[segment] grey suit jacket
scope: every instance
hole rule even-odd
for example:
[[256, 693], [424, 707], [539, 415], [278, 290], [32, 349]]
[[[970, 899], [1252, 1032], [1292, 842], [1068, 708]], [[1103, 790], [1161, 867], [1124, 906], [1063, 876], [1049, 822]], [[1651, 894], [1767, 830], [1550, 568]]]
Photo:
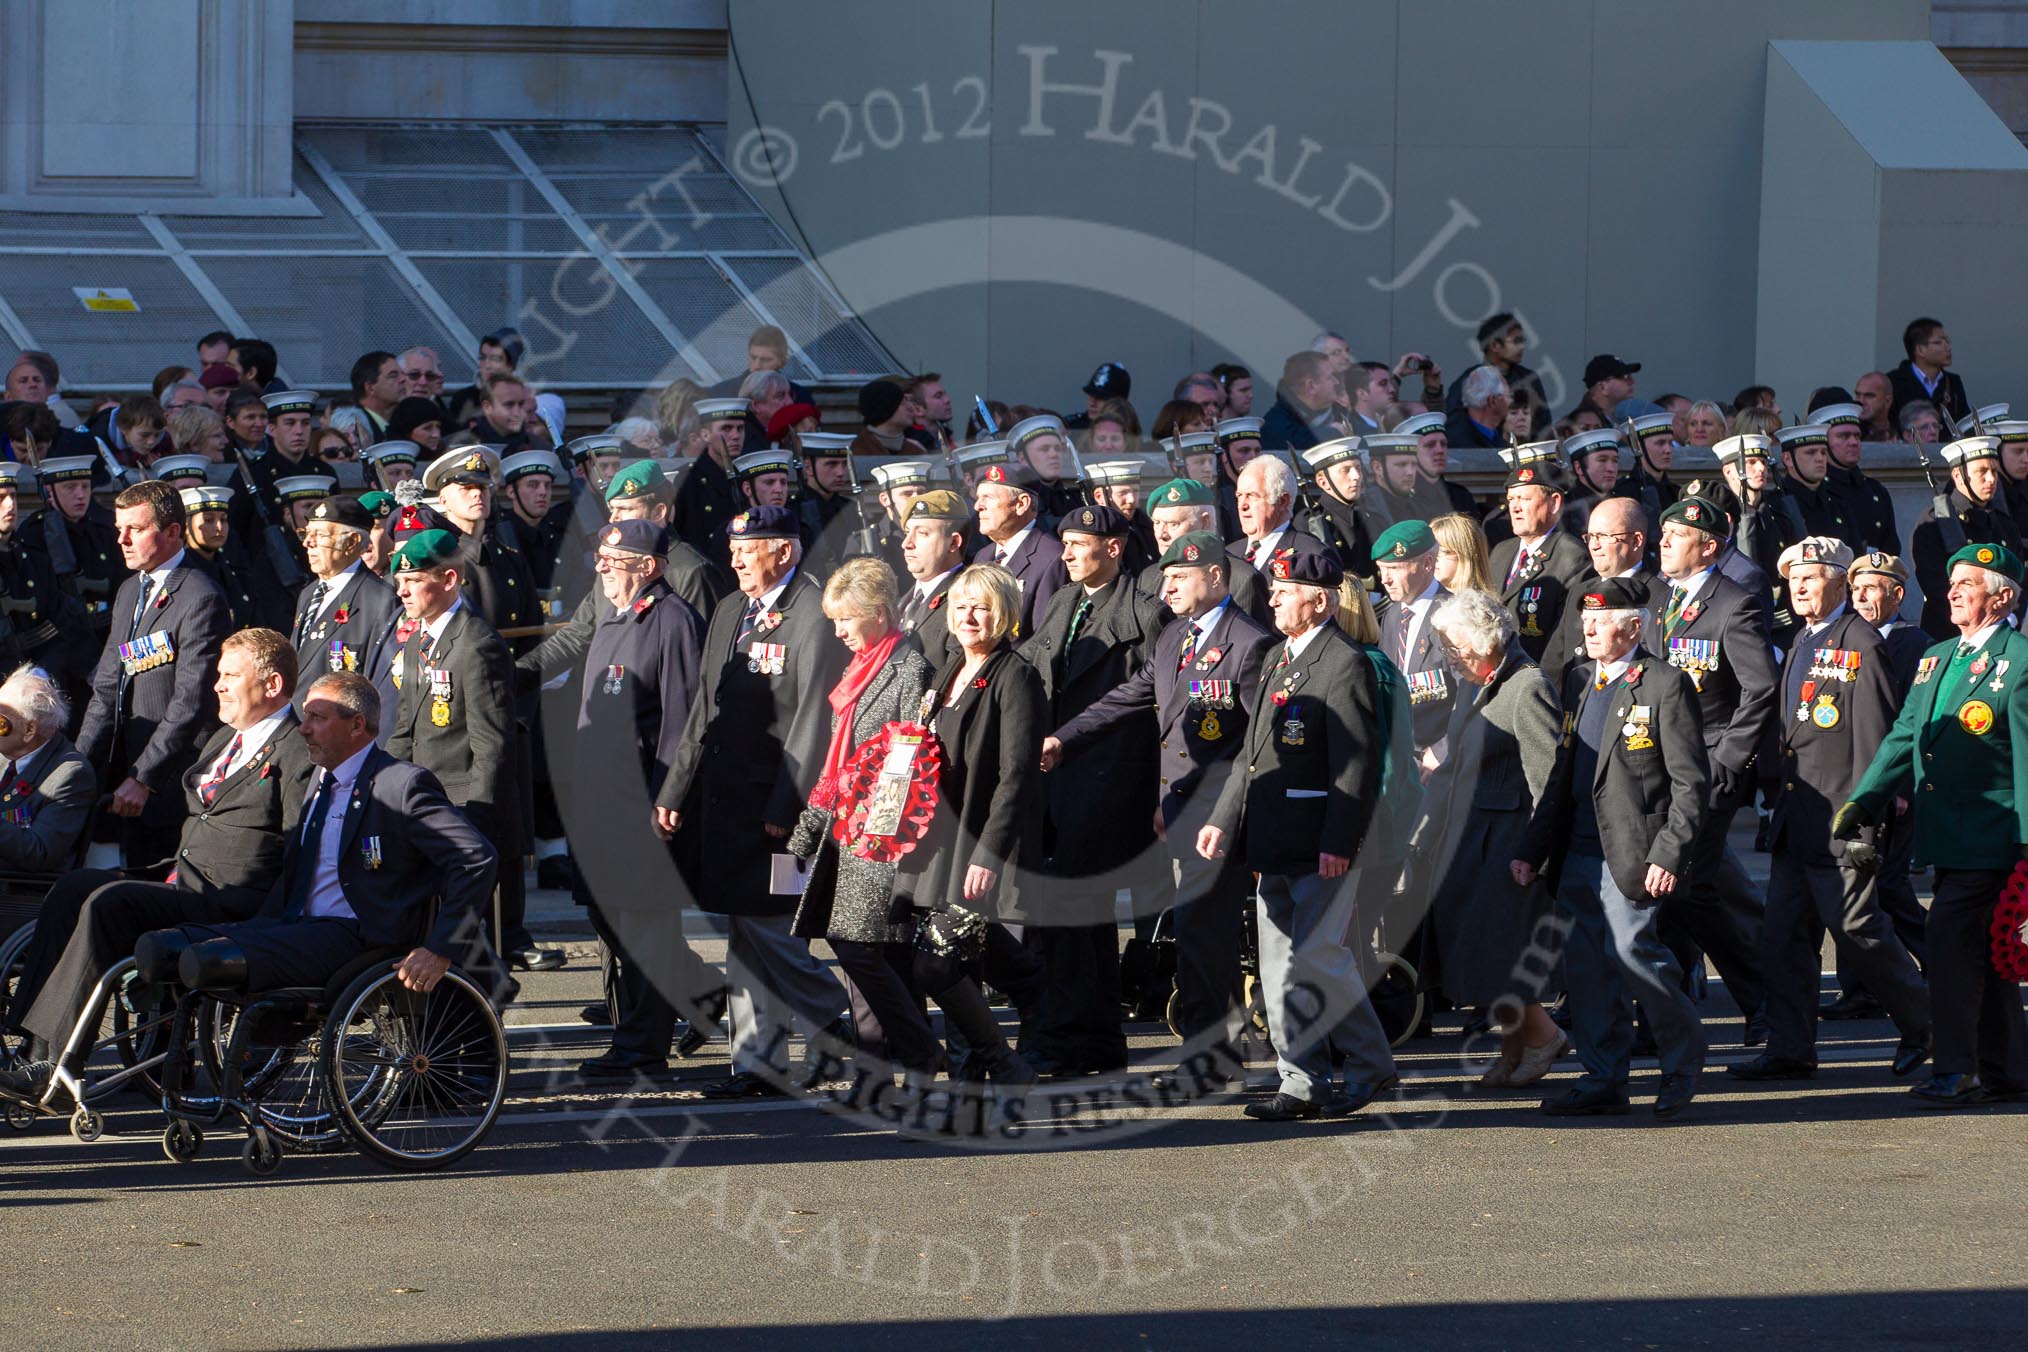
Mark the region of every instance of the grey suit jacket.
[[74, 865], [79, 841], [89, 824], [97, 794], [97, 778], [90, 765], [68, 738], [59, 733], [46, 744], [25, 778], [11, 778], [0, 790], [0, 867], [31, 873], [60, 872]]

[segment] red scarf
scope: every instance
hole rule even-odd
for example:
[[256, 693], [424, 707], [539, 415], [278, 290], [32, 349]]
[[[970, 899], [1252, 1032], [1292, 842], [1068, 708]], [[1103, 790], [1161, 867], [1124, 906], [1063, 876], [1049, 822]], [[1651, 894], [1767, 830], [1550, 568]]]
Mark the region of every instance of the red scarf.
[[837, 774], [851, 754], [853, 725], [857, 701], [888, 660], [903, 636], [896, 628], [879, 641], [855, 654], [827, 698], [834, 715], [834, 723], [822, 770], [812, 800], [818, 807], [831, 807], [835, 798]]

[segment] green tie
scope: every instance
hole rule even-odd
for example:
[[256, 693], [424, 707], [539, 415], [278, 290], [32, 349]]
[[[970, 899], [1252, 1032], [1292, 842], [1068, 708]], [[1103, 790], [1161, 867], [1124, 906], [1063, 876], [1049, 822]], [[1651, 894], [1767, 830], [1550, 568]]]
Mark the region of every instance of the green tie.
[[1954, 689], [1962, 672], [1969, 664], [1977, 648], [1971, 642], [1961, 640], [1947, 665], [1942, 688], [1947, 691]]
[[1672, 634], [1680, 618], [1687, 589], [1681, 586], [1677, 586], [1672, 589], [1671, 601], [1666, 609], [1663, 628], [1665, 638]]
[[1087, 596], [1080, 599], [1073, 611], [1066, 640], [1066, 648], [1075, 643], [1092, 608], [1094, 602]]

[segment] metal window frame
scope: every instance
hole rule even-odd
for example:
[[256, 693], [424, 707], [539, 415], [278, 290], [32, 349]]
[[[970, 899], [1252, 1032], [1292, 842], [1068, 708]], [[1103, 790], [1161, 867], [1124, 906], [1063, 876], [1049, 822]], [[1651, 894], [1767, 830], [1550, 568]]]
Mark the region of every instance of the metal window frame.
[[[599, 124], [530, 127], [522, 124], [305, 122], [295, 126], [292, 149], [302, 165], [359, 231], [363, 243], [289, 245], [269, 237], [247, 243], [187, 243], [160, 214], [137, 212], [134, 218], [153, 246], [131, 241], [102, 246], [0, 241], [0, 256], [63, 258], [151, 258], [169, 261], [225, 329], [246, 333], [251, 326], [205, 266], [207, 259], [385, 259], [422, 313], [468, 352], [477, 352], [478, 337], [417, 265], [417, 261], [596, 262], [676, 355], [708, 385], [722, 374], [639, 281], [635, 270], [642, 262], [688, 260], [703, 262], [760, 320], [783, 330], [795, 360], [815, 384], [843, 384], [862, 373], [826, 371], [733, 266], [740, 259], [786, 259], [798, 264], [869, 349], [896, 371], [904, 368], [844, 299], [816, 261], [790, 243], [780, 248], [618, 250], [609, 244], [514, 134], [517, 130], [601, 132], [614, 128]], [[315, 142], [317, 132], [335, 129], [425, 133], [458, 132], [484, 135], [505, 156], [508, 166], [579, 243], [579, 250], [537, 249], [490, 250], [404, 249]], [[619, 129], [687, 136], [709, 166], [736, 186], [750, 209], [712, 212], [714, 219], [774, 221], [731, 172], [702, 126], [672, 123]], [[0, 294], [0, 332], [23, 349], [40, 348], [34, 332], [5, 296]], [[614, 382], [560, 379], [543, 382], [558, 391], [610, 389]], [[93, 380], [92, 387], [109, 391], [148, 388], [128, 381]], [[499, 181], [501, 167], [488, 165], [483, 177]], [[442, 219], [445, 212], [415, 214]]]

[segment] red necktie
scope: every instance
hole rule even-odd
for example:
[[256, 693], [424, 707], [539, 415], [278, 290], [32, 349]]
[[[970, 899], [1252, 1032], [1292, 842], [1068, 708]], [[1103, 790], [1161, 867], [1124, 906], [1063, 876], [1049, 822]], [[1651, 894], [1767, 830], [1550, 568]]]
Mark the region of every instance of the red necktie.
[[243, 740], [243, 733], [236, 733], [223, 758], [215, 768], [212, 774], [199, 788], [199, 797], [204, 806], [209, 807], [214, 801], [227, 776], [227, 772], [238, 756]]
[[1522, 548], [1517, 551], [1515, 562], [1511, 567], [1505, 585], [1511, 587], [1525, 573], [1529, 560], [1529, 553], [1526, 548]]

